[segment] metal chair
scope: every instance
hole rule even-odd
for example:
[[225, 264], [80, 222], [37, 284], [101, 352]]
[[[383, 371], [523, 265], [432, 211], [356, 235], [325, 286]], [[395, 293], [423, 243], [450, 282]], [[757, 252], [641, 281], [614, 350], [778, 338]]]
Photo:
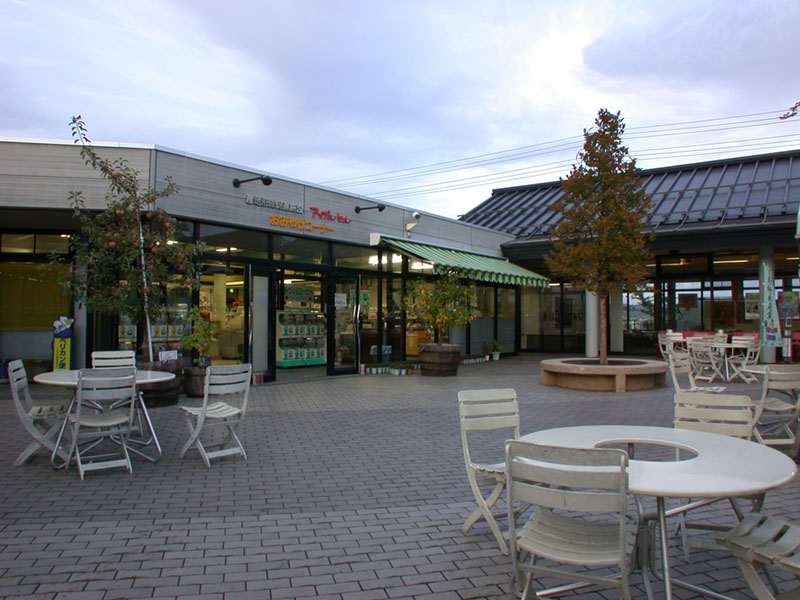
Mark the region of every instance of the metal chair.
[[701, 380], [711, 383], [718, 378], [723, 381], [725, 378], [721, 370], [722, 362], [722, 358], [718, 352], [714, 349], [712, 337], [704, 336], [693, 336], [687, 340], [687, 346], [694, 374], [695, 380]]
[[[694, 376], [694, 370], [692, 366], [690, 356], [688, 352], [675, 350], [668, 355], [668, 360], [670, 371], [674, 386], [676, 392], [682, 392], [689, 391], [693, 392], [698, 391], [713, 393], [721, 393], [726, 390], [726, 386], [698, 386]], [[683, 387], [680, 380], [683, 376], [687, 379], [688, 385]]]
[[[151, 462], [157, 461], [162, 456], [162, 449], [140, 390], [137, 394], [135, 421], [129, 442], [128, 450]], [[93, 351], [91, 355], [92, 368], [136, 367], [135, 351]], [[154, 450], [151, 454], [139, 449], [135, 446], [142, 447], [152, 446]]]
[[[51, 454], [55, 447], [55, 439], [71, 401], [69, 398], [33, 399], [30, 394], [27, 377], [23, 362], [19, 360], [11, 360], [8, 365], [8, 376], [13, 401], [18, 415], [23, 426], [33, 439], [16, 459], [14, 465], [19, 466], [26, 462], [41, 448]], [[66, 455], [61, 452], [61, 460], [65, 459]]]
[[[769, 516], [762, 513], [754, 513], [746, 517], [734, 528], [722, 534], [715, 536], [716, 541], [721, 545], [731, 550], [738, 563], [747, 582], [758, 600], [795, 599], [800, 597], [800, 586], [781, 593], [778, 584], [768, 569], [773, 568], [786, 571], [796, 577], [800, 577], [800, 527], [778, 517]], [[773, 595], [758, 575], [758, 566], [763, 569], [772, 588], [777, 595]]]
[[[751, 398], [745, 395], [720, 394], [703, 392], [677, 392], [674, 397], [674, 413], [673, 424], [675, 428], [709, 432], [748, 440], [752, 440], [755, 424], [755, 416]], [[667, 511], [668, 516], [679, 515], [678, 528], [681, 533], [685, 560], [689, 560], [690, 547], [705, 547], [701, 544], [690, 540], [687, 532], [689, 528], [710, 531], [726, 531], [729, 527], [696, 521], [688, 522], [685, 517], [687, 512], [724, 500], [729, 501], [738, 520], [742, 519], [744, 515], [735, 498], [712, 498], [687, 503]], [[752, 499], [755, 511], [761, 508], [765, 495], [760, 495]]]
[[[198, 450], [205, 465], [210, 468], [210, 459], [232, 455], [241, 454], [246, 461], [247, 455], [236, 431], [246, 416], [252, 369], [252, 364], [237, 364], [239, 365], [211, 366], [206, 368], [203, 401], [200, 407], [180, 406], [186, 417], [190, 435], [179, 456], [184, 457], [193, 446]], [[204, 445], [201, 436], [213, 428], [223, 428], [225, 432], [222, 440], [213, 441], [207, 440]], [[209, 451], [205, 447], [218, 449]]]
[[[123, 467], [132, 473], [132, 466], [128, 451], [127, 442], [132, 430], [137, 399], [135, 368], [83, 369], [79, 371], [77, 388], [74, 400], [58, 438], [51, 459], [54, 463], [65, 433], [69, 434], [70, 439], [66, 457], [67, 468], [74, 457], [81, 480], [87, 471]], [[91, 453], [106, 440], [112, 440], [118, 452]], [[109, 458], [117, 454], [120, 458]]]
[[[483, 431], [507, 430], [515, 439], [520, 436], [517, 394], [513, 388], [500, 389], [464, 390], [458, 392], [460, 425], [463, 455], [468, 478], [477, 506], [467, 518], [462, 527], [462, 532], [466, 534], [476, 522], [482, 519], [486, 521], [495, 538], [502, 553], [507, 554], [507, 546], [491, 509], [501, 496], [505, 485], [505, 463], [476, 462], [472, 457], [468, 434]], [[488, 495], [484, 495], [482, 488], [493, 486]]]
[[[636, 538], [635, 521], [629, 518], [629, 503], [627, 470], [628, 458], [624, 451], [615, 449], [578, 449], [554, 447], [511, 440], [506, 443], [507, 496], [512, 569], [512, 591], [525, 576], [521, 598], [540, 597], [532, 588], [533, 575], [551, 576], [573, 582], [556, 589], [562, 591], [592, 585], [617, 588], [621, 598], [630, 599], [628, 577], [633, 565], [632, 556]], [[523, 523], [517, 523], [515, 508], [520, 502], [535, 507]], [[539, 563], [538, 558], [587, 569], [559, 568]], [[613, 573], [608, 575], [597, 572], [597, 568], [613, 568]]]
[[[762, 394], [756, 406], [756, 419], [757, 423], [754, 429], [754, 436], [760, 443], [770, 446], [788, 446], [792, 448], [793, 455], [797, 455], [798, 437], [796, 430], [798, 418], [800, 414], [800, 365], [768, 365], [765, 370], [764, 378], [762, 384]], [[777, 396], [773, 392], [777, 392], [783, 396]]]

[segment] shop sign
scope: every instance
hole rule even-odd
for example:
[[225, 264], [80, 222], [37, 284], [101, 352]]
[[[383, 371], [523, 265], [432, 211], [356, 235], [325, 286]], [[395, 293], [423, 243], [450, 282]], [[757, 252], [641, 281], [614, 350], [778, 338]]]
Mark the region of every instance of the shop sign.
[[285, 203], [285, 202], [268, 199], [248, 194], [245, 198], [245, 203], [250, 205], [297, 214], [303, 214], [303, 209], [301, 205]]
[[348, 216], [342, 215], [338, 212], [334, 214], [329, 210], [322, 210], [317, 207], [312, 206], [308, 208], [310, 209], [312, 218], [316, 218], [321, 220], [334, 221], [341, 223], [349, 223], [352, 221]]
[[323, 234], [329, 231], [335, 231], [335, 228], [331, 227], [324, 223], [318, 225], [309, 219], [300, 219], [292, 217], [287, 217], [282, 215], [272, 214], [270, 218], [270, 225], [277, 227], [311, 232], [316, 231]]

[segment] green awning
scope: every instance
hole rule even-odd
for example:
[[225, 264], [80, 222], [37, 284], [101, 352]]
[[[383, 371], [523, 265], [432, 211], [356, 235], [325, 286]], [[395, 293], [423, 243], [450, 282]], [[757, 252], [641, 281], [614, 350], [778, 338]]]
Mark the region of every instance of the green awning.
[[433, 264], [435, 273], [440, 273], [444, 271], [454, 270], [464, 277], [487, 282], [500, 283], [524, 286], [545, 287], [549, 285], [549, 279], [536, 273], [510, 262], [506, 259], [453, 250], [389, 238], [380, 238], [386, 243], [406, 254], [424, 260]]

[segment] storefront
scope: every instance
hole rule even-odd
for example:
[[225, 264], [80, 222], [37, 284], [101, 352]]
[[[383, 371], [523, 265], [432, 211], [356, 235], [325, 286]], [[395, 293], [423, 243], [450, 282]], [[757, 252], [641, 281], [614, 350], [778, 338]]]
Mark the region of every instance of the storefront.
[[[649, 246], [652, 253], [647, 286], [640, 293], [622, 294], [609, 299], [609, 350], [613, 352], [655, 353], [657, 331], [668, 329], [694, 331], [759, 331], [761, 309], [765, 288], [778, 307], [782, 330], [789, 335], [800, 332], [798, 313], [798, 266], [797, 217], [800, 204], [800, 151], [787, 152], [647, 170], [641, 173], [643, 187], [653, 201], [649, 219], [654, 236]], [[494, 190], [491, 198], [466, 214], [461, 220], [514, 235], [516, 239], [502, 244], [506, 256], [532, 270], [550, 276], [544, 258], [551, 246], [547, 229], [561, 217], [550, 208], [562, 195], [559, 181]], [[582, 353], [587, 346], [589, 327], [598, 323], [596, 299], [567, 282], [553, 281], [543, 294], [524, 289], [520, 327], [520, 350]]]
[[[418, 277], [433, 277], [441, 267], [456, 268], [479, 284], [480, 316], [472, 325], [449, 334], [461, 342], [464, 354], [480, 354], [493, 338], [503, 341], [507, 353], [519, 350], [519, 318], [522, 294], [537, 294], [549, 281], [503, 259], [500, 247], [513, 236], [452, 220], [271, 175], [264, 178], [237, 167], [152, 146], [98, 145], [98, 151], [109, 158], [124, 157], [150, 187], [161, 188], [169, 175], [180, 191], [158, 203], [179, 221], [177, 242], [202, 241], [206, 246], [197, 290], [179, 276], [166, 283], [168, 306], [161, 319], [151, 325], [155, 350], [180, 350], [190, 306], [198, 305], [216, 327], [212, 362], [251, 362], [258, 377], [267, 380], [358, 372], [362, 364], [402, 361], [414, 357], [427, 332], [408, 320], [401, 306], [407, 280]], [[51, 252], [68, 253], [69, 236], [78, 232], [68, 202], [70, 190], [83, 190], [89, 209], [103, 209], [107, 190], [105, 182], [80, 160], [79, 151], [72, 143], [0, 140], [0, 313], [0, 357], [49, 361], [53, 321], [63, 314], [75, 318], [75, 365], [83, 364], [93, 349], [136, 348], [143, 338], [138, 324], [97, 317], [72, 304], [47, 273]], [[468, 262], [454, 264], [455, 256]]]

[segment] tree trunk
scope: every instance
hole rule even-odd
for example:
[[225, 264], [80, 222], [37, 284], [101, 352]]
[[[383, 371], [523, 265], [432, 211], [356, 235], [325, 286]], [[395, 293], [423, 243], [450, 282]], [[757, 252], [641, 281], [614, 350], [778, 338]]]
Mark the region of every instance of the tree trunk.
[[599, 343], [599, 364], [604, 365], [608, 364], [608, 360], [607, 349], [608, 345], [607, 340], [607, 330], [608, 320], [607, 315], [608, 299], [608, 295], [601, 296], [600, 305]]

